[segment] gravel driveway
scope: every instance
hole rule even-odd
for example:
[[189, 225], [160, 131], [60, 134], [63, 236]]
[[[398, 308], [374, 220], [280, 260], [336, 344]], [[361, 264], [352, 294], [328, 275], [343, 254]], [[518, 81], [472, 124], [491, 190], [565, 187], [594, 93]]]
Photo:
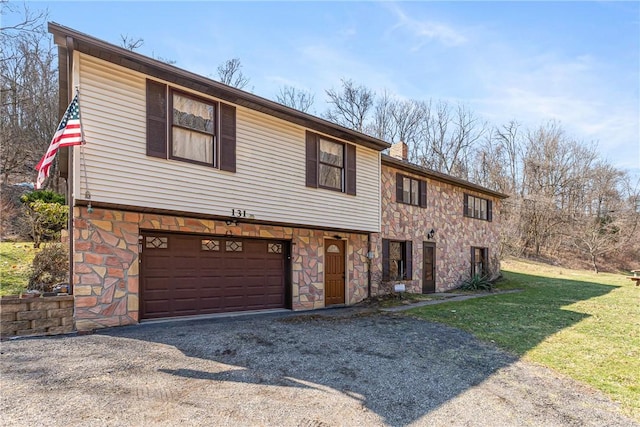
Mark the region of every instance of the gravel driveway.
[[7, 341], [1, 344], [1, 425], [22, 426], [49, 425], [72, 426], [132, 425], [291, 426], [461, 425], [628, 426], [639, 425], [621, 415], [617, 406], [601, 394], [541, 367], [527, 364], [456, 329], [407, 317], [342, 309], [310, 314], [265, 315], [237, 318], [183, 321], [118, 328], [91, 335]]

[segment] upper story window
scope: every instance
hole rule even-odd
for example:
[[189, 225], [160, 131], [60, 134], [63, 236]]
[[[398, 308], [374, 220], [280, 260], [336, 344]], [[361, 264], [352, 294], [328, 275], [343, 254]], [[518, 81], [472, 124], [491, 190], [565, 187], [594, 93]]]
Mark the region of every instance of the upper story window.
[[342, 191], [343, 187], [344, 165], [344, 145], [323, 139], [320, 139], [319, 150], [319, 179], [318, 186]]
[[408, 204], [416, 206], [425, 207], [427, 206], [427, 195], [426, 182], [424, 181], [397, 173], [396, 176], [396, 201], [400, 203]]
[[147, 114], [147, 156], [184, 161], [218, 168], [227, 171], [236, 172], [236, 116], [235, 107], [182, 92], [165, 84], [147, 79], [146, 92]]
[[204, 102], [173, 90], [172, 97], [172, 106], [171, 158], [196, 162], [214, 166], [215, 120], [215, 107], [213, 103]]
[[356, 146], [344, 143], [307, 131], [306, 136], [306, 187], [323, 188], [342, 192], [353, 195], [356, 195]]
[[402, 280], [412, 280], [412, 241], [399, 241], [383, 239], [382, 253], [383, 263], [383, 280], [387, 281]]
[[464, 194], [464, 216], [483, 220], [492, 221], [492, 204], [491, 200], [486, 199], [466, 194]]

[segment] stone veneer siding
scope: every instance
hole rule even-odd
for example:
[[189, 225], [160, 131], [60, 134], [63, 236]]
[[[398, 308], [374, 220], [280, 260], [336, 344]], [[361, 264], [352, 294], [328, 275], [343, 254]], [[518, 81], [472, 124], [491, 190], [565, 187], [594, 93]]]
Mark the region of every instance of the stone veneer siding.
[[[496, 275], [500, 270], [498, 254], [499, 246], [500, 199], [480, 193], [400, 170], [383, 164], [381, 172], [382, 231], [374, 236], [371, 242], [376, 253], [372, 263], [372, 293], [385, 292], [381, 289], [382, 267], [382, 239], [388, 239], [413, 242], [412, 276], [413, 280], [404, 281], [409, 292], [422, 293], [423, 257], [423, 242], [430, 241], [436, 243], [436, 291], [440, 292], [456, 288], [462, 281], [470, 276], [471, 266], [471, 247], [487, 247], [489, 251], [489, 270]], [[396, 176], [398, 172], [403, 175], [422, 180], [427, 181], [427, 207], [423, 208], [396, 202]], [[493, 222], [464, 217], [463, 212], [463, 193], [493, 200]], [[426, 234], [432, 227], [435, 231], [434, 240], [428, 240]]]
[[291, 267], [292, 273], [292, 306], [293, 310], [324, 308], [324, 277], [323, 273], [324, 239], [338, 235], [347, 241], [347, 261], [346, 265], [347, 285], [345, 298], [347, 304], [353, 304], [367, 297], [368, 277], [368, 239], [366, 234], [342, 233], [299, 228], [240, 223], [236, 226], [229, 226], [223, 221], [219, 221], [95, 208], [90, 215], [84, 207], [75, 207], [74, 212], [74, 287], [76, 318], [76, 327], [79, 331], [139, 323], [139, 261], [138, 240], [141, 230], [149, 231], [158, 230], [224, 236], [230, 231], [235, 237], [260, 238], [269, 238], [292, 241]]

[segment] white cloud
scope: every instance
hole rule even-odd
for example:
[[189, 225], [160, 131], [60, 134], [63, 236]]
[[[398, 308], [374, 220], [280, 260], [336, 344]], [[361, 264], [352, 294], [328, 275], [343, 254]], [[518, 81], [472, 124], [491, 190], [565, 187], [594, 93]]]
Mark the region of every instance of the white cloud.
[[638, 96], [632, 88], [637, 87], [637, 76], [633, 76], [635, 70], [620, 70], [610, 66], [608, 62], [589, 54], [569, 56], [562, 51], [538, 53], [530, 50], [520, 50], [510, 45], [508, 40], [492, 43], [482, 40], [489, 47], [477, 54], [469, 53], [468, 73], [477, 79], [477, 87], [469, 98], [471, 105], [481, 114], [495, 124], [501, 124], [514, 118], [527, 127], [535, 127], [550, 120], [558, 120], [572, 138], [586, 143], [597, 142], [600, 155], [620, 168], [640, 170], [640, 116]]
[[398, 31], [408, 34], [414, 39], [411, 48], [412, 52], [419, 50], [424, 46], [432, 41], [436, 41], [446, 46], [458, 46], [466, 43], [467, 39], [464, 35], [457, 31], [452, 27], [444, 23], [431, 21], [420, 21], [409, 16], [395, 3], [386, 3], [388, 9], [393, 13], [397, 20], [396, 24], [387, 32], [391, 33]]

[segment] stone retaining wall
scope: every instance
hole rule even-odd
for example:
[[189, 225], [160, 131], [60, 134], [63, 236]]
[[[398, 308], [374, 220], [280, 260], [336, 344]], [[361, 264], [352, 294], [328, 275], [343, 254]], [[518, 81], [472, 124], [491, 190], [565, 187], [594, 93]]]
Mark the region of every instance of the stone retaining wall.
[[75, 298], [71, 295], [63, 296], [21, 298], [16, 296], [0, 298], [0, 338], [4, 339], [14, 336], [41, 335], [52, 335], [68, 333], [74, 331], [73, 307]]

